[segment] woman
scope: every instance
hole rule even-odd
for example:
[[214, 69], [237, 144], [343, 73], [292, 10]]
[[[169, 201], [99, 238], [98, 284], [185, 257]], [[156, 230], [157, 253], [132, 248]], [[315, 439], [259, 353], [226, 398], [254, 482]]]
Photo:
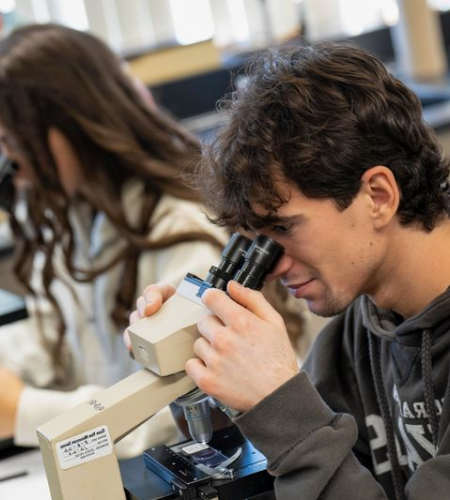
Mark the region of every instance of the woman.
[[[125, 69], [123, 64], [100, 40], [89, 34], [56, 25], [34, 25], [18, 29], [0, 42], [0, 137], [2, 152], [19, 167], [14, 179], [16, 195], [11, 220], [17, 251], [15, 272], [35, 300], [28, 300], [30, 319], [11, 326], [0, 335], [1, 435], [14, 435], [17, 444], [32, 445], [36, 443], [35, 428], [62, 411], [91, 397], [103, 386], [115, 383], [138, 368], [122, 345], [121, 334], [138, 293], [148, 284], [163, 280], [177, 285], [188, 271], [204, 277], [210, 265], [217, 262], [227, 234], [209, 223], [197, 202], [198, 195], [182, 181], [181, 173], [187, 173], [201, 151], [198, 141], [153, 105]], [[121, 446], [125, 455], [135, 454], [144, 447], [178, 439], [169, 411], [164, 411]]]

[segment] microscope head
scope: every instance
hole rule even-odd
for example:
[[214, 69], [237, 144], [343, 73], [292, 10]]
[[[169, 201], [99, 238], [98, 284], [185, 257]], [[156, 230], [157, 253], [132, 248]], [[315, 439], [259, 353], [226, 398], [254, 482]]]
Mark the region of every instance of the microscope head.
[[222, 253], [219, 265], [211, 267], [205, 281], [188, 273], [178, 287], [175, 295], [170, 298], [156, 314], [138, 321], [128, 328], [132, 349], [136, 360], [151, 371], [161, 376], [165, 376], [183, 371], [187, 361], [194, 356], [193, 345], [198, 336], [196, 324], [202, 316], [210, 313], [201, 300], [203, 292], [210, 288], [218, 288], [225, 291], [229, 280], [235, 280], [243, 285], [256, 290], [260, 290], [267, 275], [272, 271], [284, 253], [284, 248], [273, 240], [260, 234], [253, 242], [238, 233], [234, 233]]
[[[210, 313], [201, 300], [202, 295], [208, 288], [218, 288], [225, 291], [229, 280], [235, 280], [243, 285], [255, 290], [261, 290], [265, 278], [275, 267], [284, 252], [284, 248], [266, 236], [259, 236], [253, 241], [235, 232], [222, 252], [220, 264], [211, 267], [205, 281], [191, 274], [187, 275], [179, 286], [175, 295], [171, 297], [157, 313], [130, 326], [129, 333], [135, 359], [157, 375], [164, 376], [183, 371], [187, 360], [194, 357], [193, 344], [198, 337], [197, 324], [200, 318]], [[219, 402], [213, 401], [199, 389], [195, 389], [176, 399], [175, 403], [183, 408], [191, 436], [197, 443], [206, 443], [211, 439], [212, 433], [209, 405], [213, 404], [226, 413], [232, 410], [225, 407]]]

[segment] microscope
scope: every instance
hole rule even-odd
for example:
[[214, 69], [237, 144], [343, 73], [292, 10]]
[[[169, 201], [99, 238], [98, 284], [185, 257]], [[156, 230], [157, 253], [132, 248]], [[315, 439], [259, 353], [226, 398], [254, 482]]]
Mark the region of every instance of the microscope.
[[[235, 412], [202, 392], [184, 372], [185, 362], [194, 356], [193, 345], [199, 335], [196, 326], [199, 319], [210, 312], [203, 304], [200, 296], [209, 288], [218, 288], [225, 291], [228, 281], [234, 280], [252, 289], [260, 290], [267, 274], [272, 271], [285, 251], [283, 247], [265, 236], [257, 236], [254, 242], [235, 232], [222, 252], [220, 264], [211, 267], [205, 280], [188, 273], [173, 295], [156, 314], [138, 321], [128, 328], [134, 357], [144, 368], [100, 393], [97, 397], [78, 406], [39, 427], [37, 431], [48, 482], [53, 500], [105, 499], [112, 500], [208, 500], [273, 499], [273, 478], [267, 473], [265, 458], [233, 426], [213, 433], [210, 418], [210, 407], [217, 408], [232, 417]], [[114, 445], [161, 409], [173, 402], [183, 408], [192, 439], [173, 446], [157, 446], [145, 451], [144, 456], [118, 463]]]

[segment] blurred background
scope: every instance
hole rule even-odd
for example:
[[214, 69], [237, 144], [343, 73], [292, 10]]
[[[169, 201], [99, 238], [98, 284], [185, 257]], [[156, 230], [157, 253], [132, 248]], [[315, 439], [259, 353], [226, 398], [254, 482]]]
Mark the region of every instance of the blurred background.
[[57, 22], [77, 29], [90, 31], [102, 38], [120, 55], [128, 60], [132, 71], [154, 90], [156, 98], [178, 118], [190, 120], [188, 124], [201, 132], [210, 128], [218, 117], [213, 113], [217, 100], [232, 87], [241, 83], [239, 77], [247, 56], [255, 50], [300, 38], [314, 41], [328, 39], [348, 39], [361, 45], [379, 57], [416, 90], [425, 106], [445, 103], [450, 95], [447, 76], [450, 39], [450, 0], [133, 0], [0, 0], [0, 11], [2, 15], [2, 34], [6, 34], [16, 26], [32, 22]]
[[[0, 0], [1, 26], [0, 36], [4, 36], [17, 26], [35, 22], [56, 22], [96, 34], [129, 63], [130, 70], [151, 89], [157, 102], [206, 140], [212, 137], [221, 117], [215, 108], [218, 100], [233, 88], [245, 84], [243, 69], [249, 56], [256, 51], [283, 43], [294, 43], [299, 40], [348, 40], [360, 45], [379, 57], [395, 73], [416, 91], [422, 101], [425, 118], [437, 132], [445, 151], [450, 152], [450, 86], [449, 71], [450, 45], [450, 0], [118, 0]], [[0, 262], [1, 288], [15, 290], [4, 271], [12, 251], [12, 244], [6, 224], [0, 224]], [[7, 217], [0, 213], [0, 222]]]

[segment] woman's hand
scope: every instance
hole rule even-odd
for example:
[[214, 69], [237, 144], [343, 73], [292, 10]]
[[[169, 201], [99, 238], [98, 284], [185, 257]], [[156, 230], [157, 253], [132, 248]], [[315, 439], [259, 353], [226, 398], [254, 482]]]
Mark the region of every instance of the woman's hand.
[[[154, 314], [161, 308], [162, 304], [168, 300], [175, 292], [176, 290], [175, 286], [165, 283], [151, 284], [146, 288], [141, 296], [137, 299], [136, 304], [137, 309], [131, 313], [129, 320], [130, 321], [130, 325], [143, 318]], [[131, 352], [131, 344], [128, 329], [124, 333], [124, 342], [128, 350]]]
[[13, 372], [5, 368], [0, 367], [0, 385], [1, 389], [0, 394], [0, 439], [13, 437], [15, 428], [15, 423], [20, 396], [25, 386], [21, 379]]

